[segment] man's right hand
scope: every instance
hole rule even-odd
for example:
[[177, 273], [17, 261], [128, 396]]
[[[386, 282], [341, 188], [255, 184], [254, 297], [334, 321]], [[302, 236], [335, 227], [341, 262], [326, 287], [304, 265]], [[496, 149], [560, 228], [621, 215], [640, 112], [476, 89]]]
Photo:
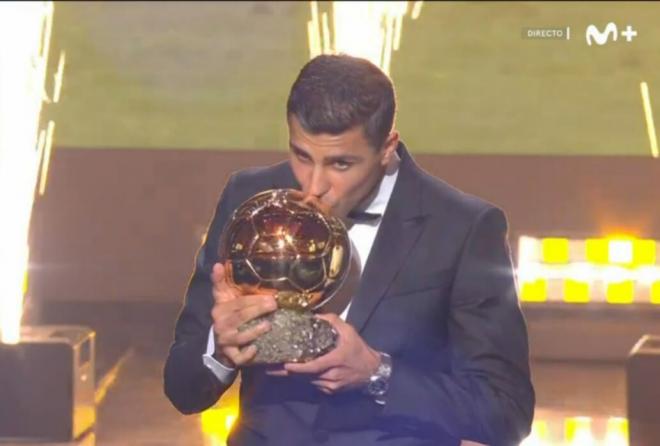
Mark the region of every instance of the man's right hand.
[[241, 295], [239, 291], [228, 284], [225, 275], [225, 269], [221, 263], [215, 263], [211, 277], [213, 285], [213, 294], [215, 302], [212, 312], [214, 331], [216, 335], [216, 350], [215, 357], [226, 366], [233, 368], [249, 364], [257, 353], [256, 346], [243, 347], [271, 329], [269, 322], [265, 321], [244, 331], [239, 331], [238, 327], [249, 321], [272, 312], [278, 308], [273, 295]]

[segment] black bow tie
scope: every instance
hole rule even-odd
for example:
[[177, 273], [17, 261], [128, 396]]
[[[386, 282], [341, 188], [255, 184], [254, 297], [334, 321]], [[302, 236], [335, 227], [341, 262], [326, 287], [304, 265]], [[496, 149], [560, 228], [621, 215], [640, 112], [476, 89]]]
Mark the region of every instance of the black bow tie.
[[366, 223], [373, 222], [377, 220], [382, 217], [382, 214], [376, 213], [372, 213], [361, 211], [349, 211], [347, 218], [356, 223]]

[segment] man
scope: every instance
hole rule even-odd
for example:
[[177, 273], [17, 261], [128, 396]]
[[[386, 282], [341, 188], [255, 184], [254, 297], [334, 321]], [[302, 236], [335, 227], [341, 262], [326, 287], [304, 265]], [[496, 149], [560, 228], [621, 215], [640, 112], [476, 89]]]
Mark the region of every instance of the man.
[[[344, 55], [322, 56], [307, 62], [292, 87], [286, 108], [290, 139], [290, 160], [270, 167], [246, 170], [230, 176], [199, 252], [164, 371], [166, 394], [181, 413], [195, 413], [212, 406], [241, 372], [240, 417], [229, 439], [229, 445], [389, 445], [459, 445], [462, 439], [492, 445], [517, 445], [529, 432], [534, 408], [534, 392], [530, 381], [526, 327], [518, 303], [507, 241], [507, 225], [503, 212], [492, 205], [457, 190], [417, 167], [394, 128], [395, 96], [391, 80], [369, 61]], [[306, 364], [287, 364], [277, 368], [250, 366], [256, 348], [243, 346], [269, 329], [267, 322], [240, 333], [237, 326], [277, 308], [273, 296], [241, 296], [227, 284], [217, 254], [219, 236], [233, 211], [254, 193], [273, 188], [296, 188], [322, 201], [350, 226], [349, 235], [355, 248], [359, 282], [347, 300], [335, 299], [319, 315], [330, 322], [340, 335], [337, 347], [331, 352]]]

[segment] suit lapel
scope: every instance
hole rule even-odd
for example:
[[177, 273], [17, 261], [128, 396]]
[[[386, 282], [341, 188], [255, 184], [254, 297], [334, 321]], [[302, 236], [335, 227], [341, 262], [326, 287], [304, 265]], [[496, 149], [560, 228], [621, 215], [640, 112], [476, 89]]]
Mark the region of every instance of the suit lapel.
[[346, 319], [359, 331], [363, 329], [369, 318], [384, 295], [419, 237], [424, 226], [425, 216], [422, 211], [421, 198], [420, 174], [418, 168], [402, 144], [398, 150], [401, 160], [397, 180], [363, 271], [360, 286], [357, 294], [353, 299]]
[[273, 189], [287, 188], [292, 189], [301, 190], [301, 187], [294, 175], [290, 165], [288, 161], [282, 163], [281, 168], [283, 173], [280, 175], [276, 175], [274, 180], [272, 184]]

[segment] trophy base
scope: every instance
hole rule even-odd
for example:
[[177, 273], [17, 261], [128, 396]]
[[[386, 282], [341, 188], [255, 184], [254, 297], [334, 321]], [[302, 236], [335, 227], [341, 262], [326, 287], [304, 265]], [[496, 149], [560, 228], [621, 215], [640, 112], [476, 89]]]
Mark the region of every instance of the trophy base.
[[281, 308], [267, 316], [255, 319], [243, 325], [240, 329], [244, 330], [256, 325], [265, 319], [271, 323], [271, 330], [261, 336], [252, 343], [258, 349], [252, 364], [275, 364], [287, 362], [306, 362], [329, 352], [336, 346], [337, 334], [331, 324], [324, 320], [316, 318], [312, 312]]

